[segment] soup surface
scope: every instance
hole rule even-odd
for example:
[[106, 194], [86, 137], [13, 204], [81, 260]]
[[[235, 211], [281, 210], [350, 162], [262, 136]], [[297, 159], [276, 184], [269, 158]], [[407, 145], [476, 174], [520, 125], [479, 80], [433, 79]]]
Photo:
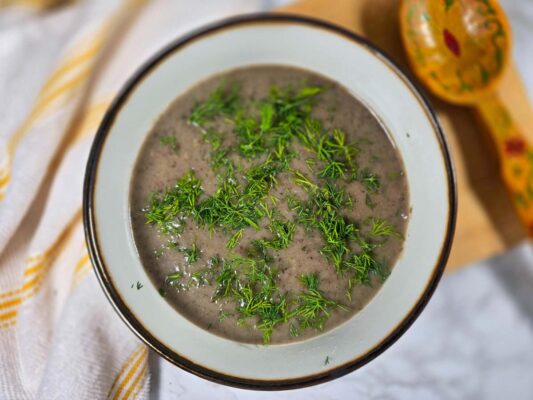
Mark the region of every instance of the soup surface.
[[383, 127], [367, 108], [339, 84], [308, 71], [280, 66], [259, 66], [235, 70], [208, 79], [177, 98], [159, 118], [148, 135], [137, 159], [131, 181], [130, 202], [132, 229], [141, 261], [160, 293], [178, 312], [210, 332], [241, 342], [275, 344], [310, 338], [345, 321], [362, 309], [380, 288], [401, 252], [409, 213], [408, 187], [402, 160]]

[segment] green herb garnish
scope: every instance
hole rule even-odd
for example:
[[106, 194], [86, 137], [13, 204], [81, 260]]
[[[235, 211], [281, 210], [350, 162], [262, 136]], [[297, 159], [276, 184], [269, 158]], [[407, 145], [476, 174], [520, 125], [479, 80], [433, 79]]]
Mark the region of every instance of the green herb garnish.
[[182, 272], [178, 271], [177, 271], [167, 275], [166, 280], [168, 283], [172, 283], [180, 281], [183, 277], [184, 275]]
[[295, 325], [291, 323], [289, 325], [289, 333], [291, 337], [297, 337], [300, 335], [300, 331], [298, 327]]
[[[183, 269], [167, 275], [166, 283], [177, 290], [186, 290], [208, 284], [214, 285], [213, 299], [235, 309], [230, 312], [239, 325], [256, 327], [262, 334], [264, 343], [269, 344], [274, 328], [287, 322], [290, 335], [296, 338], [305, 328], [322, 330], [333, 309], [347, 309], [321, 291], [318, 273], [301, 276], [302, 291], [294, 293], [283, 293], [279, 286], [277, 254], [290, 246], [299, 227], [319, 233], [323, 241], [319, 251], [340, 277], [348, 277], [346, 296], [350, 299], [354, 285], [370, 285], [373, 275], [383, 280], [388, 274], [387, 268], [375, 258], [375, 250], [388, 237], [402, 237], [386, 220], [375, 218], [359, 223], [350, 219], [347, 212], [354, 207], [353, 199], [345, 192], [346, 185], [356, 179], [366, 188], [366, 205], [374, 207], [371, 196], [378, 195], [380, 187], [379, 177], [367, 169], [360, 170], [356, 160], [359, 149], [355, 142], [349, 141], [345, 132], [339, 129], [326, 129], [322, 121], [314, 117], [313, 110], [325, 88], [310, 86], [280, 88], [273, 85], [268, 96], [246, 105], [241, 98], [239, 84], [222, 82], [206, 99], [195, 104], [188, 121], [197, 128], [204, 142], [211, 146], [210, 164], [218, 182], [213, 193], [204, 193], [201, 178], [191, 171], [180, 178], [175, 185], [151, 196], [149, 205], [144, 212], [147, 221], [170, 239], [166, 248], [176, 247], [185, 224], [194, 223], [198, 228], [227, 235], [227, 255], [210, 257], [204, 265], [200, 264], [200, 250], [195, 243], [181, 249], [187, 262]], [[288, 178], [305, 190], [295, 194], [276, 196], [273, 192], [282, 176]], [[305, 173], [295, 168], [298, 148], [306, 150]], [[270, 237], [246, 241], [247, 233], [267, 229]], [[161, 144], [177, 149], [176, 137], [160, 137]], [[235, 134], [236, 141], [226, 140], [222, 123]], [[221, 322], [231, 314], [224, 309], [218, 314]]]
[[197, 246], [195, 242], [194, 242], [190, 248], [185, 248], [181, 251], [184, 253], [185, 259], [185, 260], [189, 265], [195, 263], [198, 259], [200, 255], [200, 250]]
[[182, 232], [184, 221], [178, 217], [186, 213], [195, 210], [198, 197], [203, 193], [201, 186], [201, 180], [196, 177], [193, 171], [191, 171], [178, 180], [175, 186], [170, 188], [159, 194], [152, 194], [149, 206], [144, 213], [147, 223], [156, 225], [163, 234], [179, 234]]
[[367, 169], [366, 169], [362, 172], [361, 177], [361, 181], [366, 189], [367, 189], [368, 193], [376, 193], [380, 188], [380, 184], [379, 177], [375, 174], [371, 172]]
[[395, 236], [399, 238], [403, 237], [401, 233], [397, 232], [393, 226], [389, 224], [386, 220], [379, 218], [372, 218], [370, 221], [371, 229], [370, 234], [375, 237], [391, 236]]
[[244, 233], [244, 229], [240, 229], [234, 233], [228, 241], [226, 246], [227, 246], [228, 249], [232, 249], [237, 246]]
[[223, 310], [222, 309], [219, 313], [219, 321], [221, 322], [228, 318], [230, 315], [227, 311]]
[[170, 136], [163, 136], [159, 138], [160, 143], [165, 146], [169, 147], [172, 151], [177, 152], [178, 150], [178, 145], [176, 137], [174, 136], [168, 135]]
[[317, 275], [312, 274], [302, 277], [302, 283], [306, 290], [299, 295], [297, 299], [297, 308], [290, 313], [290, 317], [295, 317], [299, 322], [300, 327], [304, 329], [311, 328], [323, 330], [325, 322], [330, 315], [332, 309], [339, 307], [345, 309], [345, 308], [336, 302], [326, 297], [318, 288], [319, 283]]
[[209, 121], [218, 116], [228, 116], [232, 115], [237, 111], [240, 101], [238, 85], [234, 84], [227, 88], [226, 86], [226, 82], [223, 81], [210, 95], [205, 102], [198, 102], [193, 109], [189, 118], [189, 122], [194, 125], [202, 127]]

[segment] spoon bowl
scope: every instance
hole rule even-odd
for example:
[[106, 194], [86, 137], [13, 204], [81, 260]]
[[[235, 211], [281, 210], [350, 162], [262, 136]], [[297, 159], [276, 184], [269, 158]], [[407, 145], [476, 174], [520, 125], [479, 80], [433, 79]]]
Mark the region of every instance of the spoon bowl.
[[510, 60], [511, 42], [511, 35], [507, 19], [498, 3], [468, 0], [427, 1], [423, 0], [407, 0], [402, 3], [401, 20], [404, 44], [413, 68], [418, 77], [436, 94], [447, 101], [462, 104], [472, 104], [492, 90], [498, 82]]

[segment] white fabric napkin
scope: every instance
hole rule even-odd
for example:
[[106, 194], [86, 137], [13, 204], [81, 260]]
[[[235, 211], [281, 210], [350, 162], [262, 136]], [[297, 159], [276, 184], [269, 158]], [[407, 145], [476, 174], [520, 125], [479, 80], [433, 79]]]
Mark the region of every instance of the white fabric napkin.
[[82, 183], [86, 161], [93, 135], [109, 103], [128, 77], [152, 54], [173, 39], [197, 26], [228, 15], [259, 9], [260, 0], [207, 0], [197, 1], [175, 0], [80, 0], [60, 8], [40, 11], [18, 8], [0, 9], [0, 386], [0, 399], [111, 399], [148, 398], [150, 375], [147, 362], [148, 350], [128, 329], [109, 305], [92, 272], [84, 241], [81, 219]]

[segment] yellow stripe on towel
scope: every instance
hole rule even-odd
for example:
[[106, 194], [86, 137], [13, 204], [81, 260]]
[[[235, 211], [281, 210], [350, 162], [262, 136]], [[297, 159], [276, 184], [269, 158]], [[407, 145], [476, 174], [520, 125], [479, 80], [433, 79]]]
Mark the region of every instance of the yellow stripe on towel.
[[[11, 163], [19, 143], [32, 129], [42, 117], [56, 109], [62, 105], [67, 103], [77, 94], [79, 89], [87, 82], [92, 74], [98, 56], [104, 45], [107, 29], [100, 28], [95, 37], [78, 51], [67, 57], [65, 61], [58, 66], [42, 87], [40, 92], [31, 112], [15, 132], [10, 137], [7, 144], [7, 160], [0, 168], [0, 193], [2, 193], [9, 182], [11, 173]], [[77, 68], [79, 69], [75, 74], [68, 74]], [[103, 26], [107, 28], [109, 24]], [[63, 100], [60, 104], [59, 100]]]
[[23, 302], [37, 294], [45, 279], [47, 270], [52, 264], [69, 242], [74, 231], [77, 225], [81, 224], [81, 214], [79, 211], [74, 217], [63, 229], [56, 239], [46, 250], [27, 258], [27, 266], [23, 273], [24, 281], [21, 287], [17, 289], [8, 291], [0, 294], [0, 299], [5, 299], [0, 302], [0, 310], [5, 309], [13, 309], [0, 315], [0, 329], [7, 328], [14, 324], [6, 324], [6, 321], [13, 320], [15, 324], [19, 308]]
[[113, 400], [117, 400], [127, 398], [125, 397], [128, 392], [127, 391], [123, 397], [122, 393], [127, 387], [130, 382], [135, 376], [137, 371], [143, 369], [147, 362], [148, 350], [144, 345], [140, 355], [132, 366], [128, 370], [122, 381], [118, 386], [116, 391], [113, 397]]
[[91, 271], [92, 267], [88, 253], [85, 248], [84, 254], [77, 263], [73, 274], [72, 285], [73, 288], [77, 286]]
[[144, 345], [140, 345], [126, 360], [119, 370], [109, 390], [107, 397], [112, 399], [112, 396], [118, 389], [127, 375], [131, 368], [134, 363], [142, 356], [142, 352], [147, 350]]
[[89, 43], [88, 47], [79, 52], [78, 52], [67, 58], [51, 75], [46, 82], [40, 92], [45, 92], [58, 82], [63, 78], [77, 66], [82, 66], [87, 61], [91, 61], [91, 60], [101, 48], [103, 44], [103, 40], [96, 40], [92, 43]]
[[0, 2], [0, 9], [8, 7], [19, 6], [35, 8], [41, 10], [54, 7], [66, 3], [72, 2], [72, 0], [4, 0]]
[[135, 399], [140, 389], [141, 388], [146, 376], [148, 367], [148, 363], [146, 362], [145, 361], [144, 365], [132, 383], [130, 387], [127, 391], [122, 398], [124, 400]]

